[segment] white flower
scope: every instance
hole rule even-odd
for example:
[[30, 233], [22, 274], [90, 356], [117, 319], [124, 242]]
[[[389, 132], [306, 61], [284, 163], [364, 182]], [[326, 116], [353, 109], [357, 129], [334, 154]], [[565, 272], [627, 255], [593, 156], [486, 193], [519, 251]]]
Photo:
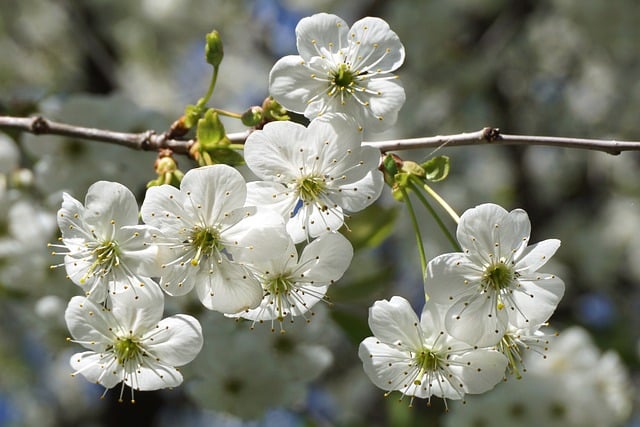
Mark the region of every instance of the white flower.
[[472, 345], [489, 346], [496, 344], [502, 338], [509, 322], [517, 328], [525, 328], [545, 323], [555, 309], [564, 292], [564, 282], [555, 275], [537, 272], [559, 248], [560, 240], [549, 239], [527, 247], [530, 235], [530, 222], [525, 211], [518, 209], [508, 212], [495, 204], [483, 204], [467, 211], [461, 216], [457, 231], [457, 238], [464, 252], [440, 255], [429, 262], [425, 279], [425, 293], [436, 303], [449, 305], [445, 326], [450, 334]]
[[183, 295], [195, 288], [199, 299], [206, 308], [227, 313], [234, 313], [257, 306], [263, 298], [263, 292], [260, 283], [243, 263], [270, 257], [274, 253], [271, 247], [272, 242], [285, 233], [282, 218], [277, 214], [245, 206], [246, 184], [240, 172], [223, 164], [189, 170], [185, 175], [181, 183], [180, 189], [167, 185], [152, 187], [148, 190], [141, 209], [142, 217], [145, 222], [161, 229], [164, 235], [162, 256], [164, 261], [160, 285], [169, 295]]
[[138, 206], [134, 195], [124, 186], [115, 182], [100, 181], [89, 187], [84, 205], [64, 192], [62, 205], [58, 213], [58, 223], [62, 236], [62, 242], [68, 251], [64, 255], [64, 264], [69, 278], [84, 289], [87, 295], [96, 301], [101, 302], [107, 298], [107, 290], [112, 294], [130, 289], [139, 292], [145, 287], [158, 286], [150, 277], [158, 273], [157, 255], [158, 249], [152, 242], [157, 236], [158, 230], [146, 225], [138, 225]]
[[278, 320], [283, 331], [282, 324], [287, 316], [291, 316], [291, 323], [294, 316], [304, 316], [319, 301], [323, 299], [329, 286], [342, 277], [349, 265], [353, 256], [353, 249], [349, 241], [339, 233], [327, 233], [314, 240], [304, 248], [299, 259], [295, 245], [290, 238], [283, 241], [284, 245], [269, 259], [253, 265], [253, 269], [257, 272], [265, 293], [262, 303], [258, 307], [241, 312], [234, 316], [255, 321], [271, 320], [273, 330], [273, 320]]
[[245, 146], [245, 159], [247, 164], [256, 175], [265, 181], [252, 182], [248, 184], [247, 204], [261, 206], [265, 205], [276, 209], [287, 221], [287, 231], [297, 243], [330, 231], [338, 230], [344, 223], [344, 211], [357, 212], [367, 207], [379, 197], [383, 186], [383, 175], [377, 169], [381, 153], [373, 147], [361, 147], [361, 136], [345, 116], [332, 114], [312, 121], [308, 128], [292, 122], [273, 122], [266, 125], [263, 130], [254, 132], [248, 137]]
[[398, 37], [383, 19], [368, 17], [358, 20], [349, 30], [345, 21], [334, 15], [319, 13], [301, 20], [296, 27], [297, 44], [299, 55], [285, 56], [276, 63], [270, 73], [270, 93], [278, 102], [291, 111], [302, 113], [310, 120], [329, 112], [343, 112], [355, 118], [359, 127], [376, 132], [387, 129], [396, 122], [398, 112], [405, 100], [405, 92], [396, 76], [392, 74], [404, 61], [404, 48]]
[[374, 335], [365, 339], [359, 346], [359, 356], [363, 363], [365, 372], [375, 385], [384, 390], [390, 391], [399, 390], [403, 395], [430, 399], [432, 395], [447, 399], [461, 400], [466, 393], [482, 393], [491, 389], [503, 378], [507, 361], [501, 353], [491, 349], [474, 349], [447, 334], [443, 328], [441, 307], [429, 302], [425, 305], [420, 321], [408, 301], [401, 297], [394, 296], [389, 300], [376, 301], [369, 311], [369, 325]]
[[524, 359], [524, 351], [531, 350], [541, 355], [543, 359], [547, 358], [546, 353], [549, 349], [550, 340], [552, 336], [546, 334], [539, 329], [547, 324], [537, 325], [526, 328], [517, 328], [511, 324], [509, 324], [502, 339], [496, 344], [496, 349], [506, 356], [508, 360], [508, 373], [519, 379], [522, 378], [521, 369], [523, 373], [527, 371]]
[[73, 375], [82, 374], [87, 380], [100, 384], [109, 389], [122, 382], [121, 399], [125, 384], [131, 387], [133, 401], [133, 390], [153, 390], [177, 386], [183, 382], [182, 374], [174, 367], [185, 365], [194, 359], [201, 349], [203, 342], [200, 324], [194, 317], [180, 314], [162, 319], [164, 307], [163, 294], [156, 286], [154, 290], [137, 299], [130, 298], [128, 294], [119, 293], [111, 297], [111, 308], [109, 309], [86, 298], [77, 296], [71, 299], [65, 313], [65, 319], [73, 340], [90, 350], [72, 356], [70, 360], [72, 368], [76, 370]]

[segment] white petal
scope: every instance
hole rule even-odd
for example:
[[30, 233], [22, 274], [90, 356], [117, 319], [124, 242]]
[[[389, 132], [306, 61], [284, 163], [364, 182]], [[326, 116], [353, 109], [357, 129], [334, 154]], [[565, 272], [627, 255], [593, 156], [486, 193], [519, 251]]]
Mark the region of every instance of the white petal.
[[115, 321], [112, 313], [107, 310], [102, 306], [84, 297], [74, 296], [69, 302], [65, 312], [65, 320], [71, 336], [85, 347], [97, 351], [101, 351], [107, 346], [111, 344], [114, 338], [114, 333], [108, 329], [114, 326]]
[[88, 381], [99, 384], [108, 389], [123, 381], [124, 375], [124, 371], [122, 365], [118, 364], [114, 354], [110, 353], [96, 353], [91, 351], [81, 353], [77, 353], [71, 356], [70, 361], [70, 365], [76, 372], [73, 374], [81, 373]]
[[77, 200], [68, 194], [63, 192], [63, 201], [60, 209], [58, 210], [57, 217], [58, 224], [65, 244], [68, 244], [66, 240], [74, 239], [78, 240], [78, 243], [81, 247], [83, 242], [90, 238], [90, 233], [85, 232], [84, 215], [84, 206]]
[[135, 390], [148, 391], [179, 386], [183, 380], [182, 374], [176, 368], [162, 364], [151, 358], [145, 360], [143, 365], [129, 371], [126, 378], [125, 383]]
[[463, 250], [469, 250], [469, 256], [477, 263], [481, 265], [490, 263], [490, 255], [496, 258], [496, 249], [494, 245], [497, 241], [495, 224], [500, 224], [509, 213], [498, 205], [492, 204], [483, 204], [467, 210], [461, 215], [459, 224], [457, 228], [457, 238]]
[[477, 267], [462, 253], [451, 253], [438, 256], [430, 261], [427, 266], [427, 270], [425, 276], [425, 292], [429, 299], [437, 303], [448, 305], [452, 304], [464, 295], [476, 293], [477, 287], [477, 281], [471, 279], [480, 278], [482, 274], [477, 271]]
[[286, 230], [296, 243], [302, 242], [310, 237], [316, 237], [331, 231], [337, 231], [344, 224], [344, 216], [340, 207], [321, 209], [316, 203], [311, 205], [302, 206], [293, 217], [290, 218], [286, 225]]
[[141, 208], [141, 214], [143, 221], [147, 224], [158, 228], [168, 235], [175, 235], [181, 231], [187, 224], [191, 224], [196, 220], [190, 216], [190, 211], [185, 212], [185, 195], [180, 190], [170, 185], [153, 186], [147, 190], [146, 195]]
[[305, 113], [308, 107], [309, 100], [316, 95], [321, 93], [323, 96], [328, 84], [327, 81], [317, 80], [312, 77], [316, 72], [308, 67], [300, 55], [290, 55], [284, 57], [277, 61], [271, 70], [269, 76], [269, 92], [272, 97], [289, 111], [300, 113]]
[[263, 289], [258, 281], [244, 266], [232, 263], [228, 261], [224, 261], [218, 264], [217, 272], [210, 274], [206, 271], [199, 276], [196, 285], [196, 289], [199, 299], [206, 308], [224, 313], [233, 314], [247, 309], [256, 307], [261, 301], [263, 297]]
[[340, 186], [340, 192], [332, 194], [332, 197], [336, 202], [340, 206], [347, 212], [358, 212], [369, 206], [377, 200], [380, 196], [384, 187], [384, 178], [382, 173], [377, 170], [372, 170], [362, 179], [351, 184]]
[[111, 311], [118, 324], [110, 326], [119, 326], [123, 331], [130, 332], [138, 336], [142, 335], [154, 327], [159, 322], [162, 317], [164, 309], [164, 296], [158, 286], [144, 286], [145, 292], [129, 292], [110, 294], [111, 305]]
[[354, 23], [349, 32], [349, 41], [351, 45], [350, 50], [357, 55], [350, 55], [351, 62], [355, 68], [360, 72], [366, 71], [375, 73], [380, 72], [385, 73], [394, 71], [401, 66], [404, 61], [405, 52], [402, 44], [396, 33], [391, 30], [387, 22], [379, 18], [373, 17], [366, 17]]
[[367, 91], [369, 95], [367, 98], [369, 105], [367, 109], [363, 110], [367, 121], [362, 125], [368, 130], [375, 132], [379, 132], [389, 128], [395, 124], [397, 118], [397, 114], [403, 105], [406, 99], [405, 91], [399, 79], [389, 79], [370, 77], [360, 83]]
[[223, 215], [233, 210], [244, 206], [246, 197], [246, 184], [243, 177], [235, 168], [220, 164], [192, 169], [187, 172], [181, 182], [181, 192], [186, 193], [186, 203], [200, 220], [200, 224], [213, 225], [219, 222]]
[[263, 181], [247, 182], [247, 193], [246, 206], [265, 206], [279, 213], [284, 219], [288, 219], [297, 199], [295, 193], [290, 191], [287, 187], [282, 184], [275, 182]]
[[309, 61], [313, 56], [330, 56], [335, 53], [340, 49], [347, 46], [348, 26], [345, 21], [335, 15], [324, 13], [318, 13], [300, 20], [296, 27], [297, 48], [301, 56], [305, 61]]
[[338, 233], [328, 233], [319, 237], [306, 246], [303, 251], [299, 261], [299, 266], [291, 274], [299, 280], [319, 284], [329, 284], [341, 278], [344, 273], [350, 265], [353, 255], [353, 249], [351, 244], [345, 237]]
[[117, 233], [120, 253], [121, 263], [126, 264], [126, 268], [132, 273], [139, 275], [151, 277], [152, 276], [157, 277], [161, 275], [160, 270], [160, 263], [158, 257], [158, 247], [155, 243], [156, 237], [160, 235], [160, 230], [156, 228], [145, 225], [122, 227]]
[[178, 314], [161, 320], [154, 329], [152, 329], [140, 339], [152, 356], [161, 361], [161, 363], [172, 366], [182, 366], [192, 361], [201, 350], [203, 343], [202, 331], [201, 326], [197, 319], [191, 316], [182, 314]]
[[291, 178], [299, 175], [298, 167], [302, 166], [304, 158], [298, 149], [308, 145], [308, 139], [307, 128], [299, 124], [288, 121], [278, 121], [269, 123], [261, 130], [253, 132], [246, 140], [244, 150], [245, 160], [250, 169], [259, 177], [268, 181], [289, 182]]
[[478, 349], [466, 353], [460, 356], [453, 357], [450, 368], [452, 372], [456, 373], [463, 385], [466, 392], [472, 394], [476, 394], [485, 392], [494, 388], [496, 384], [504, 379], [507, 360], [504, 355], [494, 350], [484, 349]]
[[[396, 390], [406, 385], [407, 377], [406, 373], [409, 366], [413, 361], [408, 351], [403, 351], [379, 341], [376, 337], [367, 337], [360, 343], [358, 354], [363, 364], [364, 371], [372, 382], [378, 387], [384, 390]], [[414, 378], [408, 378], [410, 384]]]
[[92, 185], [88, 190], [85, 201], [85, 221], [95, 227], [98, 236], [110, 236], [113, 229], [128, 225], [136, 225], [138, 222], [138, 205], [134, 195], [128, 188], [121, 184], [115, 182], [99, 181]]
[[423, 341], [421, 334], [419, 321], [415, 312], [407, 300], [401, 297], [395, 296], [388, 301], [384, 300], [376, 301], [373, 306], [369, 308], [369, 325], [372, 332], [376, 338], [385, 343], [393, 345], [401, 345], [406, 351], [422, 349]]
[[508, 321], [507, 309], [498, 310], [496, 307], [497, 303], [495, 297], [488, 298], [486, 294], [477, 294], [479, 295], [461, 299], [451, 306], [445, 320], [445, 326], [450, 335], [472, 346], [486, 347], [494, 345], [502, 338], [506, 329]]
[[[510, 301], [506, 304], [510, 315], [511, 321], [515, 326], [523, 328], [541, 324], [547, 321], [556, 308], [564, 293], [565, 287], [564, 282], [559, 278], [553, 275], [541, 273], [532, 277], [519, 278], [520, 287], [515, 288]], [[511, 300], [513, 303], [514, 309], [511, 309]]]
[[527, 247], [517, 262], [515, 266], [516, 271], [521, 274], [532, 274], [545, 264], [555, 253], [560, 246], [560, 240], [556, 239], [548, 239], [528, 247]]

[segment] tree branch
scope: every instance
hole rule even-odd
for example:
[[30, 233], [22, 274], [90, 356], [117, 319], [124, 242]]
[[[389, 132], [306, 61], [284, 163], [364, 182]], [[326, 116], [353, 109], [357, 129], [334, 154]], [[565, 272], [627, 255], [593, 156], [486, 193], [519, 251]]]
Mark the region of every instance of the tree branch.
[[[427, 148], [470, 146], [483, 144], [496, 145], [538, 145], [567, 148], [572, 148], [602, 151], [616, 156], [624, 151], [640, 151], [640, 142], [594, 139], [541, 136], [514, 135], [502, 134], [498, 128], [486, 127], [478, 131], [451, 135], [369, 142], [363, 142], [364, 145], [376, 147], [383, 152]], [[0, 116], [0, 128], [19, 130], [38, 135], [47, 134], [64, 136], [112, 143], [137, 150], [150, 151], [166, 148], [180, 154], [188, 154], [189, 148], [196, 140], [170, 139], [167, 132], [159, 134], [152, 130], [139, 133], [128, 133], [71, 125], [46, 119], [40, 116], [24, 117]], [[232, 143], [243, 143], [251, 131], [227, 134]]]

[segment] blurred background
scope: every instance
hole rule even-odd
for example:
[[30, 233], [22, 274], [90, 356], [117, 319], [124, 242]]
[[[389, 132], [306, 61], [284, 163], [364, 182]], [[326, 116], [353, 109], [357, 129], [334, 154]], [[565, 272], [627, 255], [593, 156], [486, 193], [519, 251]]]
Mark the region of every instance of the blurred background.
[[[146, 183], [153, 178], [154, 153], [135, 152], [105, 144], [54, 137], [0, 132], [0, 426], [447, 426], [640, 426], [640, 406], [636, 392], [640, 376], [640, 156], [636, 153], [609, 154], [547, 147], [490, 147], [443, 148], [437, 152], [451, 157], [451, 177], [433, 187], [460, 213], [484, 201], [527, 210], [532, 222], [532, 243], [552, 237], [563, 240], [560, 250], [544, 270], [562, 277], [568, 289], [550, 325], [560, 333], [546, 360], [535, 354], [527, 362], [528, 372], [522, 380], [510, 379], [485, 395], [469, 398], [466, 406], [433, 398], [431, 407], [416, 399], [411, 409], [398, 393], [385, 398], [368, 380], [357, 357], [357, 344], [368, 335], [367, 309], [376, 300], [402, 294], [419, 309], [423, 301], [418, 254], [406, 212], [387, 193], [376, 206], [351, 218], [349, 235], [358, 252], [350, 270], [330, 291], [332, 306], [322, 305], [310, 325], [298, 321], [286, 335], [272, 334], [267, 327], [254, 329], [202, 310], [189, 298], [167, 299], [166, 313], [191, 311], [203, 322], [206, 344], [202, 354], [185, 370], [185, 385], [177, 390], [137, 393], [135, 404], [117, 402], [119, 388], [103, 394], [103, 388], [69, 376], [68, 358], [81, 347], [65, 342], [64, 310], [70, 297], [79, 293], [61, 269], [48, 269], [62, 259], [50, 257], [46, 244], [57, 239], [56, 213], [64, 190], [81, 200], [90, 184], [101, 179], [122, 182], [142, 199]], [[640, 79], [640, 3], [634, 0], [394, 0], [254, 0], [92, 0], [25, 0], [4, 3], [0, 13], [0, 115], [39, 114], [68, 123], [125, 131], [164, 130], [207, 90], [211, 68], [204, 60], [204, 35], [213, 29], [220, 31], [226, 52], [211, 105], [236, 112], [261, 103], [267, 94], [268, 70], [280, 56], [296, 53], [294, 28], [300, 18], [321, 11], [335, 13], [350, 23], [364, 16], [382, 16], [404, 43], [407, 59], [399, 72], [408, 96], [396, 127], [375, 139], [404, 138], [478, 130], [490, 125], [507, 133], [640, 140]], [[426, 212], [422, 216], [428, 259], [451, 250]], [[433, 153], [431, 149], [399, 153], [403, 158], [420, 161]], [[227, 121], [227, 131], [241, 130], [239, 123]], [[192, 166], [186, 158], [178, 158], [183, 171]]]

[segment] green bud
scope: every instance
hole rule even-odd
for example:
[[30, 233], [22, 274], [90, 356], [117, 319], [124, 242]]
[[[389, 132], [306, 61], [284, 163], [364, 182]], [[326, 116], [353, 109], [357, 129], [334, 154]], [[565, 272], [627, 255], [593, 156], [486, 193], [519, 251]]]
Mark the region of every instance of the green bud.
[[290, 118], [286, 109], [271, 97], [267, 97], [264, 101], [262, 107], [264, 112], [264, 116], [265, 120], [270, 121], [282, 121], [289, 120]]
[[226, 136], [226, 132], [217, 112], [213, 109], [208, 109], [203, 118], [199, 119], [196, 133], [196, 137], [202, 149], [206, 150], [212, 148], [214, 148], [220, 145], [229, 145], [223, 141]]
[[258, 125], [262, 122], [263, 118], [263, 111], [262, 107], [258, 106], [253, 106], [243, 113], [241, 117], [242, 124], [248, 127], [254, 127]]
[[224, 54], [223, 49], [223, 45], [218, 31], [214, 30], [206, 35], [206, 42], [205, 51], [206, 61], [210, 64], [215, 68], [219, 66], [222, 61]]

